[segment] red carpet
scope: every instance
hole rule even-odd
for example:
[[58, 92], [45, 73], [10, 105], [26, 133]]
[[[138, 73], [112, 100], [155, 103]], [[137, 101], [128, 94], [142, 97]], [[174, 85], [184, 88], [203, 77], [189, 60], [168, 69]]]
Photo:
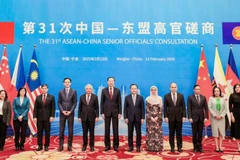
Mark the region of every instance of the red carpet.
[[[168, 137], [165, 137], [164, 144], [164, 151], [160, 152], [149, 152], [145, 151], [145, 137], [143, 137], [141, 152], [139, 154], [135, 151], [131, 153], [127, 152], [128, 146], [127, 137], [123, 136], [120, 137], [120, 141], [119, 152], [115, 152], [112, 150], [104, 153], [104, 142], [102, 136], [97, 136], [95, 140], [95, 152], [89, 152], [89, 147], [86, 152], [81, 152], [82, 144], [82, 137], [78, 136], [74, 136], [73, 152], [68, 152], [66, 144], [64, 146], [64, 152], [57, 152], [58, 146], [58, 137], [54, 136], [51, 139], [51, 144], [48, 152], [42, 151], [35, 151], [37, 144], [37, 138], [27, 139], [25, 146], [25, 151], [20, 152], [14, 150], [14, 142], [12, 138], [8, 138], [3, 152], [0, 152], [0, 159], [15, 160], [52, 160], [58, 160], [69, 159], [74, 160], [85, 159], [90, 160], [88, 159], [110, 160], [114, 159], [125, 160], [136, 159], [140, 160], [145, 159], [154, 160], [156, 159], [161, 160], [170, 159], [187, 160], [191, 159], [193, 160], [198, 159], [209, 160], [213, 159], [217, 160], [222, 159], [236, 160], [240, 159], [240, 153], [236, 152], [236, 142], [229, 139], [225, 139], [223, 145], [224, 153], [217, 153], [213, 150], [215, 150], [214, 140], [211, 136], [211, 138], [204, 139], [203, 144], [204, 153], [193, 153], [192, 148], [191, 137], [185, 136], [183, 144], [183, 153], [170, 153], [169, 150]], [[66, 137], [65, 141], [68, 139]]]

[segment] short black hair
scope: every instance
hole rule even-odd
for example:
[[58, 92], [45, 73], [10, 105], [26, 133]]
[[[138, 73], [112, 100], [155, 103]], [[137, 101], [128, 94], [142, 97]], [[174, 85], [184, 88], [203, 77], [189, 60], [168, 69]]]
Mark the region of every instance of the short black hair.
[[65, 80], [69, 80], [71, 82], [72, 81], [71, 78], [65, 77], [67, 78], [64, 78], [63, 82], [65, 82]]
[[25, 98], [27, 94], [27, 91], [25, 87], [20, 87], [18, 91], [17, 97], [20, 97], [20, 92], [23, 88], [25, 91], [25, 96], [24, 94]]
[[216, 88], [218, 88], [220, 92], [220, 97], [222, 97], [222, 92], [220, 88], [221, 87], [215, 86], [214, 85], [212, 92], [214, 98], [215, 96], [215, 94], [214, 93]]
[[200, 85], [196, 84], [193, 86], [193, 89], [197, 88], [195, 87], [200, 87]]
[[4, 90], [0, 90], [0, 94], [1, 92], [5, 92], [5, 96], [4, 100], [5, 102], [8, 98], [7, 92]]
[[111, 78], [115, 81], [115, 78], [111, 76], [112, 77], [109, 77], [108, 76], [107, 81]]
[[133, 86], [136, 86], [138, 89], [138, 85], [136, 84], [132, 84], [131, 83], [130, 88]]
[[236, 83], [233, 88], [233, 94], [234, 92], [236, 95], [236, 91], [235, 90], [238, 85], [240, 88], [240, 83]]
[[46, 87], [48, 88], [48, 85], [47, 84], [43, 84], [42, 83], [41, 88]]

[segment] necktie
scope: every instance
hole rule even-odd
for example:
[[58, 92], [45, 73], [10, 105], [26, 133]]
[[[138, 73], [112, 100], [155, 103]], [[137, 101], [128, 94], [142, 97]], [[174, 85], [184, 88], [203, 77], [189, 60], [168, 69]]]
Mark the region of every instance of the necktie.
[[173, 94], [173, 98], [174, 106], [176, 106], [176, 98], [175, 94]]
[[112, 93], [113, 95], [112, 91], [112, 87], [110, 87], [110, 99], [112, 99]]
[[216, 99], [216, 108], [219, 112], [221, 110], [221, 106], [220, 99]]
[[70, 90], [66, 89], [66, 98], [68, 98], [69, 91]]
[[87, 101], [87, 105], [89, 105], [90, 99], [90, 95], [88, 93]]
[[133, 95], [132, 97], [133, 99], [133, 103], [135, 107], [136, 99], [136, 95]]
[[44, 93], [43, 98], [43, 104], [47, 103], [46, 102], [46, 95]]
[[197, 95], [197, 100], [199, 106], [200, 103], [200, 97], [201, 96]]

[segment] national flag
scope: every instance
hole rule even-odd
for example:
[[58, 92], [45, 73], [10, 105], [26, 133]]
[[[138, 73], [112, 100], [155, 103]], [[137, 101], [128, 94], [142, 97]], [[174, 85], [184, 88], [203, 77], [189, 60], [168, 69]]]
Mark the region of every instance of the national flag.
[[230, 93], [233, 93], [233, 86], [237, 83], [239, 83], [239, 78], [237, 69], [234, 57], [232, 50], [232, 46], [230, 49], [228, 61], [226, 73], [226, 78], [228, 86]]
[[30, 109], [28, 115], [29, 119], [28, 124], [32, 134], [34, 135], [37, 133], [37, 129], [36, 125], [33, 120], [34, 103], [37, 96], [41, 94], [41, 87], [40, 76], [39, 72], [38, 63], [36, 55], [36, 52], [35, 47], [34, 49], [31, 61], [30, 62], [30, 66], [29, 73], [27, 79], [26, 87], [27, 91], [27, 96], [29, 97], [30, 101]]
[[213, 72], [215, 82], [218, 87], [220, 88], [224, 97], [227, 102], [227, 113], [229, 126], [231, 123], [230, 114], [228, 104], [228, 100], [230, 93], [229, 88], [228, 90], [228, 85], [226, 80], [222, 66], [222, 65], [218, 51], [218, 48], [216, 47], [215, 53], [214, 70], [214, 74]]
[[222, 30], [223, 40], [223, 44], [240, 44], [240, 22], [223, 22], [222, 25]]
[[[201, 94], [202, 94], [206, 97], [207, 101], [208, 101], [212, 94], [212, 89], [211, 91], [212, 86], [211, 84], [210, 75], [208, 69], [208, 67], [206, 59], [204, 52], [204, 50], [202, 47], [200, 62], [199, 61], [198, 75], [196, 84], [200, 85], [201, 89]], [[209, 126], [211, 123], [210, 124], [210, 119], [208, 119], [208, 121], [204, 123], [205, 126]]]
[[[6, 90], [6, 91], [8, 95], [8, 100], [10, 101], [11, 105], [14, 99], [17, 95], [17, 91], [16, 89], [11, 83], [10, 69], [8, 61], [8, 57], [6, 49], [6, 46], [4, 46], [4, 50], [1, 63], [0, 68], [0, 89], [2, 89]], [[12, 127], [13, 129], [13, 121], [10, 122]], [[13, 119], [13, 116], [12, 117]]]
[[0, 22], [0, 44], [13, 44], [14, 42], [14, 22]]
[[[15, 65], [13, 74], [11, 84], [16, 88], [16, 92], [18, 90], [25, 85], [25, 75], [23, 63], [22, 52], [22, 47], [20, 47], [17, 58]], [[12, 119], [13, 117], [13, 110], [12, 112]]]

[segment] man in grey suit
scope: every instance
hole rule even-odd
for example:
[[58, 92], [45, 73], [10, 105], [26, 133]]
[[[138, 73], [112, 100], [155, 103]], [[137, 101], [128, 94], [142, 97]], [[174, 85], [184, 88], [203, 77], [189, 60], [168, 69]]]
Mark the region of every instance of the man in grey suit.
[[202, 147], [202, 134], [204, 123], [208, 118], [208, 107], [206, 97], [200, 94], [200, 86], [198, 85], [194, 85], [193, 90], [194, 88], [194, 94], [193, 94], [188, 97], [188, 104], [187, 102], [188, 110], [188, 117], [189, 121], [192, 125], [192, 140], [194, 148], [193, 147], [193, 152], [196, 152], [197, 150], [201, 153], [203, 152]]
[[60, 153], [63, 149], [64, 139], [64, 132], [65, 128], [66, 120], [68, 121], [68, 150], [71, 151], [72, 151], [73, 133], [74, 115], [74, 111], [76, 107], [77, 101], [77, 93], [75, 89], [70, 88], [71, 83], [71, 79], [69, 78], [64, 78], [64, 84], [65, 88], [61, 90], [60, 91], [58, 95], [58, 104], [60, 111], [60, 124], [59, 143], [59, 147], [58, 151], [60, 151]]

